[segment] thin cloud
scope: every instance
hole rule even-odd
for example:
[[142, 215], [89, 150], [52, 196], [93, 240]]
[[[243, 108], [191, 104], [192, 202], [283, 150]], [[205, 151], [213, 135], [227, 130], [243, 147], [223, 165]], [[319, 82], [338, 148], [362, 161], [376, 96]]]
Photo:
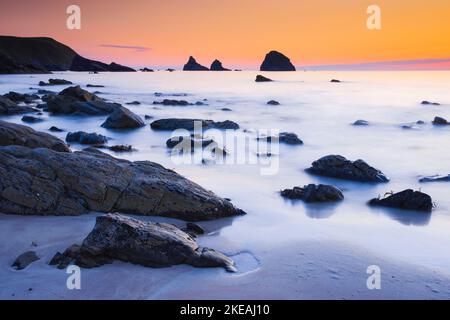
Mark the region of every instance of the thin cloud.
[[145, 52], [151, 50], [151, 48], [142, 46], [132, 46], [124, 45], [106, 44], [101, 44], [100, 47], [111, 48], [120, 49], [124, 49], [133, 50], [137, 52]]

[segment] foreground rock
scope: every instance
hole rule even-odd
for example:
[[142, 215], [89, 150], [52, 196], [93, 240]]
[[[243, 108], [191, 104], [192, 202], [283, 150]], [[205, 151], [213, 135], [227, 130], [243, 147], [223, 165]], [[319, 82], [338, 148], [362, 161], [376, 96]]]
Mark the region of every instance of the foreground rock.
[[69, 132], [66, 137], [66, 142], [72, 142], [89, 145], [99, 145], [104, 144], [108, 142], [108, 138], [105, 136], [95, 133], [87, 133], [82, 131], [79, 131], [75, 132]]
[[150, 125], [153, 130], [168, 130], [172, 131], [178, 129], [184, 129], [190, 131], [198, 128], [203, 130], [212, 129], [231, 129], [235, 130], [239, 129], [239, 125], [233, 121], [227, 120], [219, 122], [216, 122], [212, 120], [193, 119], [173, 118], [166, 119], [162, 119], [154, 121]]
[[49, 134], [41, 132], [36, 131], [29, 127], [22, 125], [11, 123], [6, 122], [0, 120], [0, 146], [18, 145], [27, 147], [32, 148], [46, 148], [61, 152], [70, 152], [69, 148], [64, 142], [57, 138]]
[[291, 63], [290, 59], [281, 53], [276, 51], [270, 51], [265, 57], [265, 58], [262, 64], [261, 63], [260, 71], [296, 71], [295, 66]]
[[120, 106], [110, 115], [102, 125], [102, 127], [112, 129], [130, 129], [137, 128], [141, 127], [145, 125], [144, 121], [137, 115], [132, 112], [128, 109], [124, 107]]
[[419, 180], [419, 182], [450, 182], [450, 174], [445, 176], [443, 175], [437, 175], [424, 177]]
[[211, 71], [230, 71], [232, 70], [223, 67], [222, 62], [216, 59], [216, 60], [213, 61], [210, 68]]
[[330, 155], [313, 162], [311, 168], [306, 169], [307, 172], [318, 175], [342, 179], [364, 182], [388, 182], [389, 180], [381, 171], [370, 166], [362, 160], [351, 161], [340, 155]]
[[210, 147], [212, 148], [217, 146], [217, 144], [214, 140], [210, 139], [201, 139], [190, 136], [180, 136], [176, 137], [172, 137], [166, 141], [166, 146], [171, 149], [175, 148], [187, 150], [188, 149], [193, 150], [196, 146], [203, 148]]
[[68, 114], [91, 115], [103, 115], [110, 114], [120, 108], [120, 104], [106, 102], [101, 98], [83, 89], [79, 86], [76, 86], [67, 88], [59, 93], [58, 95], [50, 97], [48, 101], [47, 100], [48, 111], [55, 114]]
[[152, 162], [144, 161], [132, 162], [114, 158], [96, 149], [70, 153], [55, 152], [49, 149], [34, 149], [18, 146], [0, 147], [0, 212], [4, 213], [24, 215], [78, 215], [94, 211], [99, 212], [119, 212], [142, 215], [154, 215], [170, 217], [193, 221], [208, 220], [245, 214], [242, 210], [236, 208], [228, 201], [217, 196], [174, 172]]
[[11, 115], [28, 113], [37, 111], [33, 108], [28, 106], [20, 106], [15, 102], [9, 99], [2, 96], [0, 96], [0, 115]]
[[255, 81], [256, 82], [272, 82], [273, 80], [268, 78], [261, 75], [257, 75]]
[[12, 267], [16, 269], [17, 270], [22, 270], [32, 263], [40, 259], [34, 251], [27, 251], [16, 258], [16, 259], [12, 265]]
[[18, 103], [22, 102], [28, 104], [33, 103], [34, 101], [39, 99], [39, 96], [35, 94], [23, 94], [11, 91], [11, 92], [8, 93], [3, 95], [3, 97], [12, 101], [16, 103]]
[[24, 37], [0, 36], [0, 73], [7, 73], [11, 74], [18, 73], [50, 73], [50, 71], [133, 71], [133, 69], [113, 63], [107, 64], [97, 61], [87, 59], [79, 55], [73, 50], [67, 46], [50, 38], [44, 37]]
[[410, 189], [408, 189], [401, 192], [389, 195], [389, 196], [381, 199], [379, 198], [375, 198], [369, 201], [369, 205], [374, 206], [381, 206], [401, 209], [408, 210], [423, 211], [428, 212], [432, 211], [433, 205], [432, 198], [428, 195], [424, 193]]
[[41, 81], [39, 82], [39, 86], [46, 86], [63, 85], [70, 85], [74, 84], [70, 81], [62, 79], [49, 79], [47, 83], [43, 81]]
[[183, 70], [184, 71], [208, 71], [209, 69], [207, 67], [203, 66], [198, 63], [197, 62], [194, 57], [190, 56], [187, 63], [184, 65]]
[[188, 264], [197, 267], [222, 267], [231, 272], [235, 272], [234, 262], [223, 254], [212, 249], [199, 247], [195, 240], [189, 235], [171, 224], [161, 223], [145, 222], [117, 214], [110, 214], [97, 217], [95, 227], [84, 240], [81, 246], [73, 245], [62, 254], [58, 252], [49, 263], [62, 269], [72, 264], [85, 268], [97, 267], [118, 260], [155, 268], [168, 267], [173, 265]]
[[331, 202], [340, 201], [344, 199], [342, 191], [334, 186], [321, 184], [317, 185], [313, 184], [310, 184], [303, 187], [295, 187], [292, 189], [286, 189], [281, 191], [281, 195], [286, 198], [291, 199], [297, 199], [302, 200], [306, 202]]
[[433, 121], [432, 120], [433, 125], [449, 125], [450, 123], [445, 119], [441, 117], [435, 117]]

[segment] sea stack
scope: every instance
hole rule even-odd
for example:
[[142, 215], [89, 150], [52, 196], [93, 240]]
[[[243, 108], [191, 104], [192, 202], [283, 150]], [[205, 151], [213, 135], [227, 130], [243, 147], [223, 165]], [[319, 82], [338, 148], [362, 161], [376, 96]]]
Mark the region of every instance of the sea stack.
[[265, 57], [265, 58], [260, 68], [260, 71], [296, 71], [295, 66], [291, 63], [290, 59], [281, 53], [276, 51], [270, 51]]
[[190, 56], [188, 62], [184, 65], [183, 70], [184, 71], [207, 71], [210, 70], [206, 67], [197, 63], [197, 62], [194, 57]]
[[216, 61], [215, 59], [211, 65], [210, 70], [213, 71], [230, 71], [232, 70], [223, 67], [222, 62], [216, 59]]

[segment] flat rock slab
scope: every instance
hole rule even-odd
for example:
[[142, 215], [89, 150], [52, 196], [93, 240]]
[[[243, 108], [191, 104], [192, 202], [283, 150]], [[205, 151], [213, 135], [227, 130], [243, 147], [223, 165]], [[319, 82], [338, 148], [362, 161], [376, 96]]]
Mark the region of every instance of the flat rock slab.
[[63, 152], [70, 152], [69, 147], [61, 140], [49, 134], [43, 132], [39, 132], [27, 126], [6, 122], [0, 120], [0, 146], [18, 145], [27, 147], [32, 148], [48, 148], [56, 151]]
[[114, 158], [96, 149], [70, 153], [55, 152], [49, 149], [34, 149], [18, 146], [0, 147], [0, 212], [23, 215], [79, 215], [93, 211], [102, 212], [119, 212], [142, 215], [154, 215], [170, 217], [193, 221], [208, 220], [245, 214], [242, 210], [236, 208], [228, 201], [192, 182], [171, 170], [166, 169], [160, 165], [149, 161], [140, 161], [132, 162]]
[[109, 214], [97, 217], [95, 227], [84, 240], [81, 246], [73, 245], [62, 254], [58, 252], [49, 263], [60, 268], [64, 268], [71, 264], [75, 264], [81, 267], [88, 268], [98, 267], [114, 260], [119, 260], [149, 267], [165, 267], [182, 264], [187, 264], [197, 267], [222, 267], [231, 272], [236, 271], [233, 261], [223, 254], [212, 249], [199, 247], [193, 237], [171, 224], [163, 223], [144, 222], [118, 214]]

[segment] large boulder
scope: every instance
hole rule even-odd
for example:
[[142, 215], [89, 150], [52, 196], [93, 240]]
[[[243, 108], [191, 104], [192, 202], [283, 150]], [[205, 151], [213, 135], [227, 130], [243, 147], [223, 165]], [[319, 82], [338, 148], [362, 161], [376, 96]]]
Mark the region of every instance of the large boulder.
[[261, 63], [260, 71], [296, 71], [295, 66], [291, 63], [290, 59], [281, 53], [276, 51], [270, 51], [265, 57], [265, 58], [262, 64]]
[[0, 212], [4, 213], [24, 215], [78, 215], [90, 212], [120, 212], [132, 214], [170, 217], [193, 221], [208, 220], [245, 214], [242, 210], [235, 208], [231, 203], [174, 172], [152, 162], [146, 161], [132, 162], [115, 158], [95, 149], [71, 153], [56, 152], [49, 149], [34, 149], [18, 146], [0, 147]]
[[49, 134], [41, 132], [36, 131], [29, 127], [22, 125], [6, 122], [0, 120], [0, 146], [18, 145], [27, 147], [32, 148], [46, 148], [61, 152], [70, 152], [69, 148], [64, 142], [57, 138]]
[[231, 272], [236, 271], [233, 261], [223, 254], [212, 249], [199, 247], [196, 241], [188, 234], [173, 225], [165, 223], [144, 222], [118, 214], [109, 214], [97, 217], [95, 227], [84, 240], [81, 246], [75, 245], [71, 246], [62, 254], [58, 252], [49, 263], [60, 268], [66, 268], [70, 263], [85, 268], [99, 267], [114, 260], [119, 260], [149, 267], [159, 268], [182, 264], [187, 264], [197, 267], [222, 267]]
[[216, 60], [213, 61], [210, 68], [211, 71], [230, 71], [232, 70], [223, 67], [222, 62], [216, 59]]
[[286, 198], [295, 200], [297, 199], [302, 200], [306, 202], [329, 202], [340, 201], [344, 199], [344, 195], [343, 195], [341, 190], [333, 186], [320, 184], [318, 185], [310, 184], [303, 187], [295, 187], [292, 189], [286, 189], [281, 191], [281, 196]]
[[33, 108], [28, 106], [22, 106], [11, 100], [2, 96], [0, 96], [0, 115], [11, 115], [28, 113], [37, 111]]
[[190, 56], [187, 63], [184, 65], [183, 70], [184, 71], [206, 71], [210, 70], [208, 68], [204, 66], [199, 64], [195, 59], [194, 57]]
[[65, 89], [55, 96], [53, 96], [47, 101], [48, 111], [55, 114], [69, 114], [92, 115], [101, 115], [110, 114], [120, 108], [120, 104], [106, 102], [101, 98], [92, 93], [82, 89], [80, 86], [74, 86]]
[[201, 130], [214, 129], [231, 129], [235, 130], [239, 129], [239, 125], [234, 122], [229, 120], [221, 121], [217, 122], [212, 120], [192, 119], [178, 118], [169, 118], [165, 119], [160, 119], [152, 122], [150, 125], [153, 130], [157, 130], [172, 131], [178, 129], [183, 129], [191, 131], [195, 129], [195, 125], [201, 126]]
[[144, 121], [137, 115], [132, 112], [128, 109], [124, 107], [120, 107], [111, 114], [102, 125], [102, 127], [113, 129], [128, 129], [137, 128], [141, 127], [145, 125]]
[[433, 207], [433, 202], [431, 197], [427, 194], [423, 193], [419, 191], [415, 191], [411, 189], [408, 189], [398, 193], [394, 193], [384, 198], [375, 198], [369, 201], [369, 205], [374, 206], [379, 206], [395, 208], [407, 210], [423, 211], [428, 212], [432, 211]]
[[435, 117], [433, 121], [432, 122], [433, 125], [438, 125], [436, 126], [445, 125], [450, 125], [450, 121], [449, 123], [445, 118], [439, 117]]
[[306, 170], [307, 172], [318, 175], [342, 179], [365, 182], [388, 182], [389, 180], [381, 171], [372, 167], [362, 160], [351, 161], [340, 155], [330, 155], [313, 162], [311, 167]]

